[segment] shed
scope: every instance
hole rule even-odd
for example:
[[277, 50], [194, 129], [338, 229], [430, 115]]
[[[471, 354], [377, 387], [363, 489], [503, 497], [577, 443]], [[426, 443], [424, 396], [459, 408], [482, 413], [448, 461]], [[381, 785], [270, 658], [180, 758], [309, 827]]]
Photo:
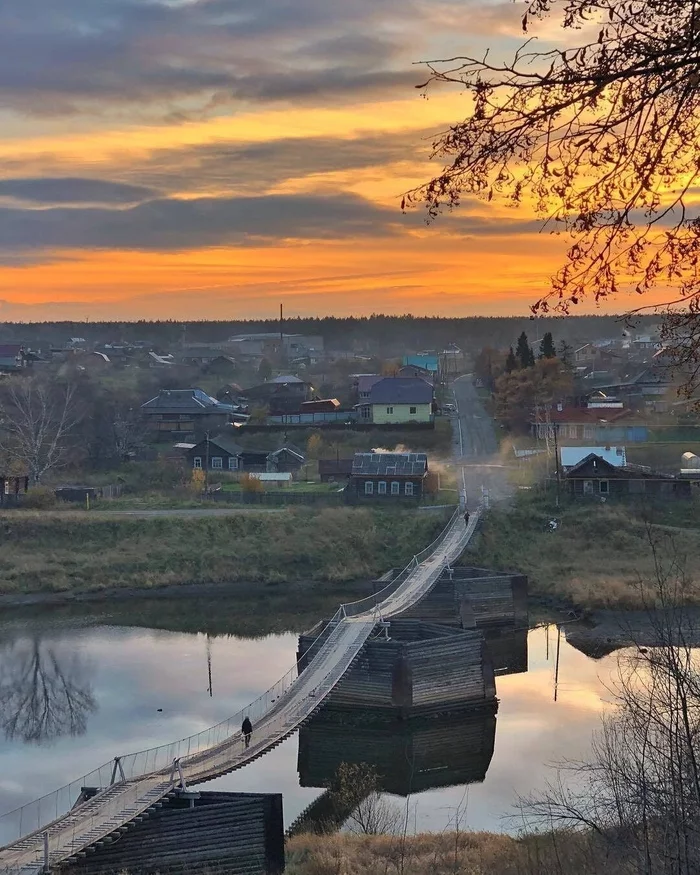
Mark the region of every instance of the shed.
[[292, 481], [292, 472], [251, 472], [250, 476], [259, 480], [265, 485], [268, 485], [286, 487], [290, 485]]
[[320, 482], [340, 481], [349, 479], [352, 472], [353, 459], [349, 458], [347, 459], [319, 460], [318, 465]]

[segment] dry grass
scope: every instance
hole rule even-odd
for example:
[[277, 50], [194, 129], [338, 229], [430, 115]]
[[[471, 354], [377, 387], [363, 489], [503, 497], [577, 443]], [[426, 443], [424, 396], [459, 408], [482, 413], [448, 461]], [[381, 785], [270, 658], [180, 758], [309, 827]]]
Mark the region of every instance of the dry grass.
[[[553, 509], [551, 498], [528, 494], [520, 496], [512, 508], [490, 511], [475, 550], [465, 561], [500, 569], [515, 569], [529, 575], [531, 594], [562, 599], [585, 608], [639, 608], [646, 599], [653, 598], [651, 583], [655, 580], [653, 542], [658, 556], [666, 568], [676, 561], [682, 565], [688, 577], [688, 602], [700, 603], [700, 581], [696, 571], [700, 566], [700, 529], [676, 525], [691, 522], [698, 508], [690, 501], [654, 508], [622, 504], [569, 503], [558, 510]], [[553, 532], [549, 530], [549, 521], [554, 515], [559, 521], [559, 528]]]
[[614, 860], [602, 854], [587, 835], [561, 833], [557, 835], [516, 839], [502, 834], [455, 832], [409, 836], [357, 836], [342, 834], [327, 836], [301, 835], [287, 842], [287, 875], [595, 875], [622, 875], [624, 863], [617, 865]]
[[394, 566], [402, 565], [434, 538], [444, 523], [442, 516], [411, 511], [383, 512], [366, 509], [334, 508], [319, 511], [293, 510], [272, 514], [247, 511], [222, 517], [166, 517], [152, 518], [106, 517], [97, 514], [17, 512], [0, 516], [0, 593], [23, 593], [37, 591], [91, 590], [118, 587], [148, 588], [171, 584], [247, 581], [260, 584], [309, 581], [339, 582], [374, 577]]

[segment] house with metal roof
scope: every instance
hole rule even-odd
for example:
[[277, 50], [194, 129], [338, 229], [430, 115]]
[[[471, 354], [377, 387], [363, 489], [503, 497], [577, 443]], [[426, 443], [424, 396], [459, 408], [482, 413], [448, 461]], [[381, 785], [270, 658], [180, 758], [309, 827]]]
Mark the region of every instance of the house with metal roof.
[[162, 390], [158, 395], [141, 405], [141, 412], [152, 434], [157, 438], [185, 439], [189, 436], [203, 437], [207, 430], [215, 434], [235, 419], [246, 420], [247, 416], [241, 416], [233, 405], [220, 402], [199, 388]]
[[359, 421], [377, 424], [390, 424], [429, 423], [433, 422], [433, 386], [423, 379], [414, 377], [384, 377], [372, 385], [369, 391], [369, 397], [358, 405]]
[[563, 474], [563, 480], [572, 498], [595, 498], [604, 500], [627, 497], [634, 498], [652, 497], [661, 499], [668, 498], [691, 498], [691, 482], [666, 474], [655, 472], [646, 467], [633, 465], [615, 466], [597, 454], [591, 453]]
[[428, 472], [428, 459], [425, 453], [373, 453], [355, 453], [353, 460], [350, 479], [346, 493], [349, 502], [387, 502], [403, 500], [418, 501], [423, 496], [424, 482]]

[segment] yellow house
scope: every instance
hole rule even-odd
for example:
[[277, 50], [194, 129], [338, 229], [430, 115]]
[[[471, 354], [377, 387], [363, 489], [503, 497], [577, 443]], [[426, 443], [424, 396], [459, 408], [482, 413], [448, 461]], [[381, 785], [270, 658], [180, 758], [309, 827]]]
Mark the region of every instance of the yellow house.
[[433, 420], [433, 386], [421, 378], [405, 377], [384, 377], [372, 386], [367, 401], [359, 406], [359, 420], [379, 424], [428, 423]]

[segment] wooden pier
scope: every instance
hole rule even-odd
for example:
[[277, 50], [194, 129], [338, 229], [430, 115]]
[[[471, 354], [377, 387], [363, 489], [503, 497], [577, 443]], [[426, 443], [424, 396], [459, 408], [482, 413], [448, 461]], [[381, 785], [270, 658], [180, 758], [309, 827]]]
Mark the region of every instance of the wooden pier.
[[192, 872], [219, 873], [230, 875], [276, 875], [285, 871], [282, 794], [192, 792], [164, 799], [161, 807], [153, 810], [111, 840], [106, 840], [84, 853], [76, 862], [61, 866], [62, 875], [112, 875], [119, 872], [137, 873], [141, 875], [187, 875]]
[[[333, 690], [324, 708], [351, 710], [368, 715], [375, 714], [405, 718], [455, 711], [473, 709], [495, 699], [494, 669], [481, 632], [399, 618], [391, 620], [385, 626], [378, 623], [357, 660]], [[313, 630], [299, 639], [299, 663], [303, 667], [305, 655], [315, 638]]]

